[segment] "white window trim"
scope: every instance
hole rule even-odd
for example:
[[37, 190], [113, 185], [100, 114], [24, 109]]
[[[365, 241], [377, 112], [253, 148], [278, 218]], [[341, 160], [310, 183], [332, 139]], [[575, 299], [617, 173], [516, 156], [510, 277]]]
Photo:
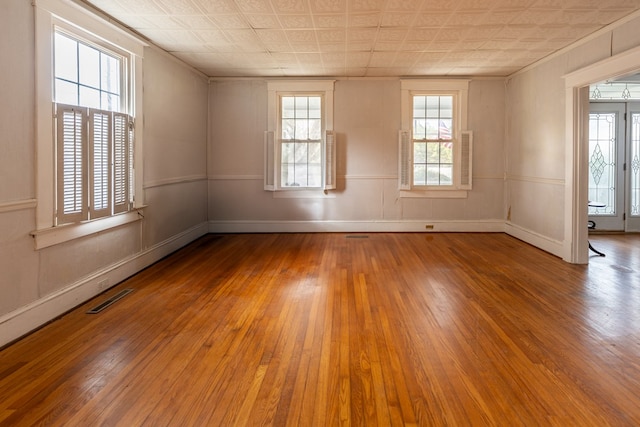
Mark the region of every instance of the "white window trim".
[[[409, 136], [413, 127], [413, 119], [412, 96], [414, 92], [441, 94], [454, 94], [457, 98], [454, 127], [454, 133], [458, 138], [462, 138], [462, 132], [467, 130], [468, 95], [469, 79], [406, 79], [401, 81], [401, 132], [409, 132]], [[456, 187], [460, 182], [454, 182], [454, 186], [413, 186], [413, 166], [411, 166], [410, 175], [411, 188], [400, 186], [400, 197], [415, 198], [467, 198], [469, 190]], [[454, 153], [454, 174], [458, 174], [461, 167], [460, 160], [459, 144], [458, 143]], [[401, 156], [399, 152], [399, 176], [402, 172]]]
[[[265, 182], [264, 189], [270, 191], [282, 191], [291, 192], [291, 197], [310, 198], [315, 193], [326, 194], [327, 189], [335, 189], [335, 145], [331, 154], [325, 152], [327, 145], [327, 134], [335, 138], [333, 131], [334, 90], [335, 80], [283, 80], [279, 81], [267, 81], [268, 96], [267, 129], [265, 136], [265, 169], [264, 174]], [[284, 188], [280, 186], [279, 155], [279, 150], [275, 149], [269, 154], [269, 144], [273, 144], [274, 149], [278, 145], [275, 138], [278, 128], [278, 115], [279, 97], [281, 93], [293, 94], [297, 93], [306, 94], [319, 93], [323, 95], [323, 119], [324, 123], [323, 142], [323, 182], [320, 188]], [[331, 178], [327, 179], [327, 173], [325, 169], [327, 165], [327, 155], [331, 156], [330, 161], [332, 168]], [[329, 179], [334, 181], [328, 184]]]
[[[55, 143], [53, 117], [53, 39], [55, 26], [62, 26], [79, 32], [88, 34], [119, 50], [129, 53], [131, 60], [129, 73], [131, 96], [130, 115], [134, 116], [137, 124], [134, 131], [135, 145], [134, 144], [135, 199], [133, 209], [142, 209], [144, 204], [142, 158], [143, 125], [142, 94], [142, 62], [145, 43], [78, 4], [68, 0], [34, 0], [35, 21], [36, 85], [36, 193], [37, 197], [36, 218], [36, 230], [31, 234], [35, 237], [36, 248], [49, 246], [118, 226], [140, 218], [135, 211], [125, 214], [54, 228], [55, 221], [54, 202], [56, 180], [54, 175], [55, 151]], [[44, 241], [40, 241], [42, 236], [50, 236]]]

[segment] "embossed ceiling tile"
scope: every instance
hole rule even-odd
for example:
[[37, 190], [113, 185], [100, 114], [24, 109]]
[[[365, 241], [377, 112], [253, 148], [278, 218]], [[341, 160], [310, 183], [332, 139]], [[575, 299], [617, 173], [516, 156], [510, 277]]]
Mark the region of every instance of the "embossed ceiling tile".
[[209, 20], [213, 22], [218, 28], [228, 29], [233, 28], [249, 28], [249, 25], [246, 19], [242, 15], [238, 14], [224, 14], [222, 15], [215, 15], [209, 16]]
[[344, 65], [346, 61], [346, 54], [343, 52], [332, 52], [328, 53], [322, 53], [321, 56], [322, 61], [325, 66], [335, 67]]
[[287, 38], [290, 42], [309, 42], [311, 41], [315, 43], [316, 39], [314, 30], [285, 30], [285, 34]]
[[203, 15], [180, 15], [173, 18], [173, 19], [180, 24], [183, 28], [188, 29], [196, 30], [207, 29], [215, 29], [217, 26], [207, 17]]
[[147, 16], [141, 15], [131, 16], [128, 25], [132, 28], [137, 30], [158, 29], [182, 29], [183, 27], [177, 22], [173, 20], [167, 15], [151, 15]]
[[362, 12], [381, 11], [385, 4], [385, 0], [348, 0], [349, 5], [348, 6], [348, 10], [355, 13]]
[[298, 14], [305, 13], [309, 13], [308, 4], [308, 0], [271, 0], [273, 7], [277, 13], [284, 13], [286, 14], [291, 13]]
[[303, 65], [309, 66], [310, 65], [322, 65], [322, 56], [318, 53], [313, 53], [307, 52], [309, 53], [297, 53], [296, 56], [300, 64]]
[[297, 58], [295, 54], [293, 53], [286, 53], [274, 52], [276, 53], [271, 53], [271, 55], [274, 61], [281, 64], [295, 63], [297, 62]]
[[132, 15], [156, 15], [166, 13], [156, 3], [151, 0], [118, 0], [118, 2], [122, 7], [125, 10]]
[[354, 42], [348, 42], [346, 46], [346, 50], [349, 51], [369, 51], [373, 50], [373, 45], [374, 47], [375, 42], [372, 38], [371, 40], [358, 41]]
[[319, 53], [319, 48], [316, 42], [290, 42], [291, 47], [293, 52], [300, 53]]
[[431, 43], [431, 39], [426, 41], [407, 41], [400, 46], [400, 51], [407, 52], [422, 52], [427, 51]]
[[529, 8], [534, 4], [535, 4], [536, 0], [501, 0], [499, 1], [492, 2], [493, 9], [498, 10], [504, 9], [513, 10], [523, 10]]
[[470, 29], [469, 27], [446, 27], [441, 29], [438, 33], [434, 38], [435, 41], [459, 41], [465, 39]]
[[515, 46], [517, 44], [512, 40], [502, 40], [496, 39], [494, 40], [489, 40], [484, 43], [482, 47], [483, 49], [496, 50], [507, 50]]
[[268, 41], [263, 41], [262, 44], [267, 50], [273, 53], [282, 53], [291, 52], [294, 50], [288, 42]]
[[381, 52], [396, 52], [399, 50], [400, 44], [397, 42], [381, 42], [379, 41], [375, 43], [374, 47], [374, 51]]
[[415, 16], [414, 14], [400, 13], [383, 13], [382, 16], [381, 25], [384, 27], [406, 27], [411, 25], [413, 21]]
[[447, 21], [447, 25], [452, 26], [470, 26], [475, 25], [483, 21], [483, 17], [486, 13], [483, 12], [479, 13], [467, 12], [462, 12], [460, 13], [456, 13], [451, 15], [450, 19]]
[[436, 13], [421, 13], [417, 15], [414, 24], [417, 27], [439, 27], [445, 25], [449, 19], [452, 13], [446, 12], [438, 12]]
[[381, 17], [380, 13], [360, 13], [358, 14], [349, 14], [348, 19], [348, 26], [358, 28], [363, 27], [377, 27], [380, 21]]
[[466, 40], [481, 40], [483, 41], [495, 37], [502, 28], [501, 26], [475, 26], [468, 28], [466, 35]]
[[346, 12], [347, 8], [347, 0], [316, 0], [311, 2], [310, 7], [314, 13], [342, 13]]
[[325, 42], [329, 42], [333, 43], [338, 42], [344, 42], [346, 39], [346, 30], [340, 29], [342, 30], [333, 29], [335, 30], [317, 30], [316, 33], [319, 43]]
[[345, 14], [334, 14], [330, 15], [314, 15], [314, 21], [317, 28], [345, 28], [346, 26], [347, 18]]
[[349, 67], [366, 67], [370, 61], [371, 53], [369, 52], [348, 52], [346, 56], [346, 62]]
[[381, 28], [378, 33], [378, 40], [383, 41], [400, 41], [404, 40], [407, 34], [407, 29], [401, 29]]
[[419, 55], [415, 53], [407, 52], [398, 52], [393, 62], [393, 66], [406, 67], [411, 67], [415, 64], [417, 60]]
[[268, 0], [243, 0], [235, 2], [235, 3], [242, 12], [249, 13], [264, 13], [269, 14], [274, 13]]
[[562, 11], [562, 23], [565, 24], [570, 25], [591, 24], [598, 21], [598, 16], [600, 12], [596, 10], [584, 10], [572, 9], [568, 10]]
[[369, 64], [370, 67], [382, 67], [389, 66], [394, 61], [396, 54], [393, 52], [372, 52]]
[[277, 29], [281, 28], [281, 24], [276, 15], [270, 14], [245, 14], [244, 16], [247, 20], [251, 28], [258, 29]]
[[509, 22], [510, 25], [536, 25], [542, 22], [546, 24], [558, 24], [563, 23], [563, 13], [559, 10], [554, 10], [550, 11], [546, 10], [533, 10], [529, 9], [521, 12], [514, 17]]
[[418, 64], [422, 64], [435, 63], [440, 61], [446, 57], [446, 53], [444, 52], [424, 52], [419, 55], [416, 61], [416, 65]]
[[340, 52], [344, 53], [346, 49], [346, 47], [345, 43], [320, 43], [319, 46], [319, 51], [323, 53], [329, 53]]
[[243, 42], [257, 43], [259, 39], [254, 31], [250, 29], [228, 29], [223, 31], [227, 38], [232, 42]]
[[226, 35], [225, 31], [219, 30], [202, 30], [198, 32], [199, 39], [200, 37], [205, 43], [209, 43], [213, 45], [218, 45], [227, 44], [230, 42]]
[[354, 29], [349, 29], [347, 33], [347, 38], [349, 42], [365, 41], [371, 40], [375, 40], [378, 30], [373, 28], [358, 28]]
[[256, 34], [261, 41], [266, 42], [287, 42], [288, 40], [286, 35], [283, 30], [259, 29], [255, 30]]
[[502, 25], [511, 23], [515, 17], [519, 15], [523, 11], [517, 11], [493, 10], [483, 16], [481, 22], [479, 22], [479, 25]]
[[[467, 11], [487, 11], [493, 7], [500, 7], [500, 1], [492, 1], [494, 2], [483, 0], [460, 0], [457, 4], [457, 9]], [[514, 0], [513, 4], [518, 1], [519, 0]], [[513, 2], [509, 1], [508, 3], [510, 4]], [[502, 3], [506, 3], [503, 0]]]
[[429, 50], [437, 51], [448, 52], [455, 48], [458, 44], [458, 42], [452, 41], [432, 41], [430, 45], [429, 46]]
[[532, 25], [507, 25], [500, 29], [495, 35], [496, 38], [504, 40], [517, 40], [528, 36], [536, 27]]
[[155, 0], [158, 5], [165, 11], [170, 14], [179, 15], [195, 15], [203, 13], [196, 5], [189, 0]]
[[203, 11], [209, 14], [223, 14], [234, 13], [238, 11], [235, 5], [233, 0], [192, 0], [194, 4], [198, 5]]
[[422, 4], [422, 0], [388, 0], [385, 9], [386, 12], [391, 12], [395, 11], [404, 12], [410, 11], [414, 13], [419, 10]]
[[561, 27], [555, 34], [555, 38], [564, 38], [574, 40], [581, 38], [595, 31], [601, 27], [595, 24], [579, 24], [581, 25], [565, 26]]
[[452, 11], [456, 9], [459, 2], [458, 0], [425, 0], [423, 3], [422, 10], [426, 12], [437, 11]]
[[436, 38], [441, 29], [435, 28], [411, 28], [408, 32], [406, 39], [409, 41], [430, 41]]
[[279, 18], [283, 28], [288, 29], [299, 29], [314, 28], [313, 20], [310, 15], [280, 15]]

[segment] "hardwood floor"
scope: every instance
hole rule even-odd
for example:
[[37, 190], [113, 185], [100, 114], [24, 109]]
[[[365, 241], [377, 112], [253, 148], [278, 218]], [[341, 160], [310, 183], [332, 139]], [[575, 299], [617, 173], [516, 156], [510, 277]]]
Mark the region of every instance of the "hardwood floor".
[[[139, 426], [293, 425], [298, 426], [368, 425], [623, 426], [640, 424], [640, 235], [592, 236], [591, 242], [608, 256], [592, 256], [588, 266], [572, 265], [504, 234], [424, 234], [338, 234], [208, 235], [0, 352], [0, 425]], [[134, 291], [97, 315], [85, 312], [121, 290], [129, 288]]]

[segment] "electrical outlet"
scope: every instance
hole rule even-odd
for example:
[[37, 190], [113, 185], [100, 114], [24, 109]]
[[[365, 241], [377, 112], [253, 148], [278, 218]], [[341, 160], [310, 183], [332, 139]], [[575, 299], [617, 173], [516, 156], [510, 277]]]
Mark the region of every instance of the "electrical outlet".
[[434, 225], [432, 224], [427, 224], [425, 227], [425, 229], [429, 230], [433, 230], [434, 229]]

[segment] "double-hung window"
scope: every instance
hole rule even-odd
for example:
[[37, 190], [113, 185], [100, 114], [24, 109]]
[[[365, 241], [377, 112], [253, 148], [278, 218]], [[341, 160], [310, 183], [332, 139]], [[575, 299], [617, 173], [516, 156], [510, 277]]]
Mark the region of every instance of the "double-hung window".
[[402, 129], [399, 134], [399, 186], [401, 190], [417, 190], [428, 196], [464, 197], [465, 191], [471, 189], [471, 171], [472, 137], [471, 132], [466, 131], [466, 116], [468, 85], [468, 80], [403, 80], [401, 84], [402, 96]]
[[138, 220], [135, 210], [142, 207], [142, 167], [141, 150], [142, 128], [134, 126], [135, 122], [142, 122], [142, 62], [145, 44], [135, 36], [97, 15], [82, 5], [68, 0], [33, 0], [35, 14], [37, 182], [36, 229], [33, 233], [37, 248], [42, 248]]
[[128, 211], [132, 207], [133, 118], [127, 114], [127, 56], [56, 27], [54, 38], [54, 86], [56, 142], [56, 225], [94, 219]]
[[265, 134], [265, 189], [270, 191], [281, 190], [310, 190], [335, 188], [335, 138], [332, 130], [333, 94], [333, 81], [316, 81], [282, 82], [268, 82], [269, 100], [269, 128]]

